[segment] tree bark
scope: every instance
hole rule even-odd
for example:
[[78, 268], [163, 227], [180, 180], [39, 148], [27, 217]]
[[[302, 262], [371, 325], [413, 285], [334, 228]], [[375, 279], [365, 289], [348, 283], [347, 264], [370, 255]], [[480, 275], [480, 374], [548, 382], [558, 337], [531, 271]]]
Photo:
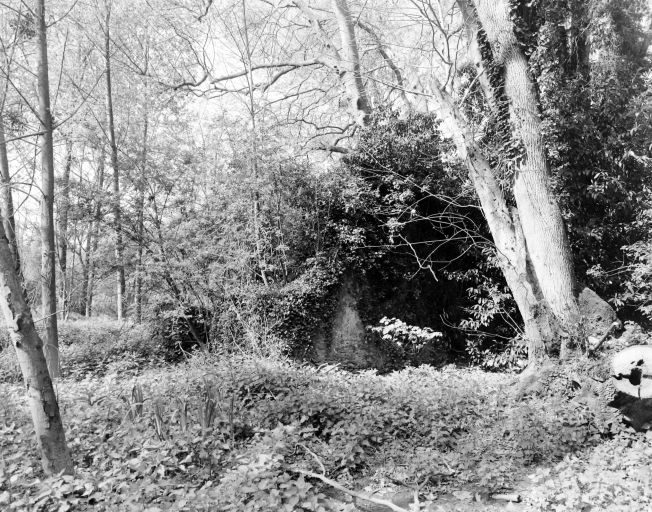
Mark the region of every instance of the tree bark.
[[342, 59], [340, 65], [344, 74], [344, 79], [351, 104], [351, 109], [357, 123], [362, 126], [368, 125], [371, 118], [371, 109], [362, 77], [359, 52], [350, 10], [346, 0], [332, 0], [332, 7], [339, 29], [342, 47]]
[[510, 210], [491, 166], [473, 137], [473, 133], [466, 120], [436, 77], [433, 77], [433, 92], [438, 102], [441, 116], [450, 122], [453, 128], [453, 138], [459, 155], [465, 162], [485, 216], [494, 241], [500, 267], [516, 302], [524, 322], [525, 332], [528, 342], [528, 358], [531, 366], [539, 364], [545, 357], [546, 349], [554, 340], [557, 329], [556, 322], [543, 302], [538, 283], [529, 263], [527, 249], [518, 218]]
[[66, 157], [63, 177], [61, 185], [60, 198], [58, 210], [59, 215], [58, 222], [59, 270], [60, 269], [59, 291], [61, 298], [61, 315], [62, 319], [67, 318], [69, 307], [69, 295], [67, 275], [68, 233], [69, 197], [70, 176], [72, 161], [72, 152], [73, 146], [71, 140], [66, 139]]
[[2, 187], [0, 193], [0, 212], [2, 216], [4, 230], [6, 234], [11, 252], [15, 262], [14, 268], [22, 283], [21, 264], [17, 241], [15, 218], [15, 213], [12, 194], [10, 168], [9, 169], [7, 146], [5, 140], [4, 120], [0, 112], [0, 186]]
[[38, 100], [39, 104], [38, 112], [40, 125], [39, 146], [41, 154], [41, 185], [42, 195], [40, 203], [41, 210], [40, 227], [42, 249], [41, 268], [42, 292], [42, 313], [45, 323], [44, 351], [51, 377], [54, 379], [59, 377], [59, 359], [57, 321], [57, 300], [56, 291], [54, 219], [53, 213], [54, 187], [54, 171], [52, 118], [50, 106], [48, 62], [47, 51], [47, 28], [45, 18], [45, 0], [37, 0], [35, 12], [38, 44], [37, 53]]
[[572, 257], [561, 212], [551, 187], [548, 164], [542, 132], [538, 104], [533, 82], [529, 75], [527, 62], [514, 33], [507, 0], [474, 0], [479, 19], [491, 45], [494, 61], [504, 67], [505, 93], [509, 101], [510, 120], [513, 128], [513, 135], [522, 145], [522, 159], [516, 171], [513, 190], [529, 255], [544, 298], [566, 333], [572, 336], [578, 335], [580, 316], [577, 300], [577, 290]]
[[114, 229], [116, 238], [115, 249], [116, 271], [116, 304], [118, 321], [124, 320], [125, 312], [125, 286], [124, 251], [121, 216], [119, 167], [118, 162], [118, 152], [115, 133], [113, 101], [112, 94], [111, 61], [110, 49], [111, 45], [110, 30], [110, 22], [111, 10], [108, 4], [106, 8], [104, 35], [104, 47], [106, 92], [107, 127], [110, 149], [110, 155], [113, 174], [113, 199]]
[[66, 443], [65, 434], [47, 363], [43, 351], [43, 343], [36, 330], [20, 279], [14, 268], [15, 261], [8, 241], [4, 232], [4, 221], [0, 227], [0, 305], [21, 370], [25, 384], [37, 442], [40, 452], [43, 469], [48, 476], [62, 472], [69, 474], [73, 474], [73, 464]]

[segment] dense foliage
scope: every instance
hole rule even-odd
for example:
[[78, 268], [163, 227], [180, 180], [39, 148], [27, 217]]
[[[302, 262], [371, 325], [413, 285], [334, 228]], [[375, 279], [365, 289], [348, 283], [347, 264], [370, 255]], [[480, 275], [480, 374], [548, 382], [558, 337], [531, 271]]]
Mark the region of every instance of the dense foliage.
[[649, 83], [651, 66], [648, 52], [649, 36], [638, 23], [648, 10], [644, 2], [584, 2], [572, 0], [543, 0], [524, 4], [516, 17], [522, 22], [520, 34], [528, 50], [531, 68], [539, 90], [550, 164], [557, 181], [557, 189], [566, 218], [578, 272], [584, 281], [619, 307], [641, 305], [650, 300], [632, 291], [640, 287], [638, 262], [645, 265], [640, 242], [647, 239], [650, 231], [645, 215], [650, 206], [651, 164], [650, 141], [652, 121], [652, 106]]
[[[426, 366], [380, 377], [371, 372], [351, 374], [328, 367], [317, 369], [266, 359], [201, 357], [177, 367], [138, 371], [128, 380], [113, 366], [105, 376], [72, 373], [60, 386], [60, 403], [69, 420], [69, 436], [78, 469], [75, 477], [43, 479], [36, 463], [35, 448], [24, 434], [29, 428], [25, 409], [12, 399], [0, 408], [0, 423], [3, 460], [0, 469], [0, 503], [9, 510], [37, 507], [41, 510], [111, 510], [128, 507], [157, 510], [332, 510], [342, 506], [354, 511], [350, 498], [332, 492], [320, 481], [299, 472], [310, 471], [336, 479], [349, 488], [364, 488], [377, 496], [398, 497], [413, 485], [425, 483], [419, 495], [422, 503], [448, 503], [454, 510], [468, 510], [476, 499], [490, 510], [489, 494], [516, 487], [532, 510], [546, 510], [553, 504], [560, 510], [573, 510], [589, 494], [596, 510], [607, 510], [617, 490], [624, 486], [632, 492], [632, 502], [646, 507], [642, 476], [614, 482], [615, 487], [600, 491], [600, 482], [610, 474], [628, 473], [637, 456], [650, 449], [645, 436], [634, 439], [616, 416], [573, 386], [568, 376], [551, 376], [550, 390], [516, 401], [514, 377], [449, 367], [440, 372]], [[610, 456], [599, 463], [605, 473], [586, 471], [564, 476], [588, 459], [596, 460], [610, 449]], [[15, 386], [2, 383], [4, 396], [14, 396]], [[563, 485], [550, 491], [563, 478]]]

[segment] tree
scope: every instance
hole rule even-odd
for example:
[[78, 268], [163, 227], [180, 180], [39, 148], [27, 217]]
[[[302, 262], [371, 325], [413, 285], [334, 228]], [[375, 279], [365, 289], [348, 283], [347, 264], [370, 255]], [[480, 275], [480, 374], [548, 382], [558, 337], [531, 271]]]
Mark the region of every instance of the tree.
[[97, 265], [95, 260], [97, 256], [100, 233], [100, 228], [102, 221], [102, 197], [104, 189], [105, 171], [105, 147], [103, 142], [98, 142], [100, 147], [97, 151], [97, 183], [95, 188], [94, 201], [89, 202], [90, 210], [90, 223], [85, 244], [86, 262], [82, 284], [82, 290], [83, 312], [88, 319], [93, 315], [93, 307], [94, 287], [97, 270]]
[[4, 122], [2, 114], [2, 108], [0, 105], [0, 183], [1, 187], [0, 196], [0, 212], [2, 216], [4, 224], [4, 228], [8, 241], [10, 249], [14, 258], [16, 271], [20, 274], [20, 258], [16, 236], [16, 228], [13, 199], [12, 195], [11, 180], [7, 150], [7, 145], [5, 141], [5, 135]]
[[348, 4], [346, 0], [332, 0], [332, 6], [334, 14], [338, 24], [341, 39], [342, 53], [342, 58], [341, 62], [342, 70], [346, 84], [352, 111], [358, 124], [363, 126], [368, 124], [371, 113], [371, 109], [362, 78], [360, 60], [357, 42], [354, 29], [354, 24]]
[[14, 259], [7, 238], [4, 233], [4, 222], [0, 227], [0, 300], [0, 304], [18, 360], [23, 376], [37, 441], [41, 454], [43, 469], [48, 476], [62, 472], [69, 474], [73, 474], [73, 465], [67, 446], [62, 422], [55, 394], [43, 350], [43, 343], [36, 330], [20, 279], [14, 268]]
[[[46, 317], [46, 337], [45, 344], [36, 331], [23, 286], [15, 236], [15, 223], [13, 219], [13, 204], [9, 182], [9, 169], [6, 161], [1, 164], [3, 185], [2, 200], [2, 218], [0, 224], [0, 305], [10, 337], [16, 353], [23, 377], [43, 469], [48, 476], [60, 473], [73, 474], [73, 467], [51, 378], [58, 377], [58, 356], [54, 254], [54, 226], [53, 217], [54, 173], [52, 133], [52, 116], [50, 111], [45, 6], [45, 0], [37, 0], [33, 14], [36, 27], [37, 57], [39, 143], [41, 162], [42, 188], [40, 225], [41, 229], [43, 284], [42, 288], [44, 313]], [[6, 142], [3, 129], [2, 148], [6, 158]], [[0, 115], [4, 107], [5, 94], [3, 93]], [[9, 81], [8, 65], [5, 71], [5, 78]], [[22, 17], [18, 11], [17, 26]], [[12, 232], [6, 233], [8, 227]]]
[[126, 308], [125, 299], [125, 287], [124, 248], [123, 239], [121, 213], [120, 188], [120, 178], [118, 150], [115, 132], [111, 67], [111, 35], [110, 31], [112, 0], [106, 0], [105, 4], [104, 35], [104, 53], [105, 67], [106, 101], [107, 131], [110, 153], [110, 159], [112, 170], [113, 200], [113, 222], [116, 240], [115, 245], [116, 273], [116, 297], [117, 319], [121, 321], [124, 317]]
[[45, 355], [52, 378], [59, 378], [59, 359], [57, 317], [56, 278], [55, 257], [56, 253], [54, 229], [54, 166], [53, 143], [53, 123], [50, 105], [49, 79], [47, 45], [47, 26], [45, 18], [45, 0], [37, 0], [35, 16], [38, 47], [37, 52], [38, 103], [39, 107], [38, 113], [40, 126], [39, 143], [41, 154], [41, 211], [40, 228], [42, 249], [41, 268], [42, 290], [41, 294], [43, 315], [46, 327], [44, 340], [45, 346]]
[[67, 277], [68, 239], [68, 221], [70, 205], [70, 175], [72, 164], [72, 157], [73, 147], [72, 140], [66, 138], [65, 143], [66, 151], [64, 167], [64, 171], [61, 183], [60, 198], [58, 208], [58, 243], [59, 249], [58, 253], [60, 274], [59, 285], [59, 290], [61, 298], [62, 319], [66, 319], [69, 311], [69, 289]]
[[[572, 257], [564, 223], [558, 203], [550, 183], [550, 175], [536, 94], [528, 69], [527, 61], [519, 46], [511, 19], [508, 1], [474, 0], [480, 22], [487, 35], [495, 62], [504, 69], [505, 94], [509, 102], [509, 113], [514, 136], [522, 144], [522, 159], [516, 170], [513, 191], [528, 252], [543, 297], [565, 331], [570, 335], [577, 336], [580, 314], [577, 302], [577, 290]], [[561, 357], [566, 356], [564, 343]]]

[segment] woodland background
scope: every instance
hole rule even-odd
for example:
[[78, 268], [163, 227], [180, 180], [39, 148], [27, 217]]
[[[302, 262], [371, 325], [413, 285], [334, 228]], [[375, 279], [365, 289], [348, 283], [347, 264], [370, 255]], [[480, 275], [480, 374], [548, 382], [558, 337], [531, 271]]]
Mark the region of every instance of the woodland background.
[[[607, 404], [608, 355], [630, 343], [645, 343], [652, 312], [652, 97], [650, 5], [638, 0], [430, 1], [355, 1], [70, 0], [54, 2], [0, 1], [0, 202], [6, 246], [0, 250], [6, 332], [0, 353], [0, 375], [8, 399], [1, 416], [0, 504], [14, 507], [122, 507], [126, 509], [323, 510], [360, 505], [325, 492], [330, 477], [350, 489], [416, 493], [425, 510], [451, 495], [450, 507], [498, 507], [488, 496], [526, 486], [530, 507], [623, 507], [648, 505], [645, 478], [633, 477], [632, 461], [650, 452], [647, 437], [635, 434]], [[18, 386], [20, 372], [58, 410], [50, 376], [54, 379], [63, 420], [72, 430], [60, 459], [44, 460], [44, 474], [78, 473], [48, 480], [30, 460], [38, 458]], [[350, 297], [364, 343], [374, 347], [373, 362], [337, 360], [349, 373], [328, 365], [315, 346], [335, 338], [334, 320]], [[624, 323], [625, 338], [609, 342], [600, 358], [586, 349], [613, 331], [586, 332], [576, 297], [587, 286], [605, 300]], [[546, 368], [535, 390], [511, 389], [528, 361], [530, 370]], [[43, 368], [20, 352], [20, 346], [32, 347]], [[651, 417], [630, 421], [639, 431]]]

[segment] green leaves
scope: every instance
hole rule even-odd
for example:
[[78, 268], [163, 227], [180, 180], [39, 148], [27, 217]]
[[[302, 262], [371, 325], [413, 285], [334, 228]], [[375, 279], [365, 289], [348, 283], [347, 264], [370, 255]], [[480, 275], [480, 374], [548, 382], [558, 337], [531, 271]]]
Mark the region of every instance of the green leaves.
[[[318, 471], [354, 489], [363, 484], [382, 488], [382, 481], [426, 482], [431, 493], [494, 491], [512, 487], [527, 469], [558, 464], [560, 477], [552, 471], [555, 487], [537, 481], [531, 494], [534, 510], [580, 510], [581, 494], [597, 493], [598, 476], [575, 460], [576, 454], [593, 450], [614, 466], [612, 489], [616, 495], [641, 489], [643, 477], [632, 477], [652, 451], [649, 439], [617, 436], [618, 444], [598, 448], [613, 432], [606, 426], [615, 419], [600, 416], [582, 400], [569, 400], [567, 378], [560, 374], [546, 382], [546, 393], [517, 402], [508, 387], [515, 377], [471, 369], [418, 367], [378, 377], [373, 371], [350, 373], [331, 368], [327, 372], [304, 366], [260, 360], [221, 357], [192, 360], [188, 365], [143, 372], [137, 382], [109, 376], [76, 382], [67, 379], [60, 387], [60, 404], [69, 424], [67, 435], [77, 464], [77, 477], [42, 480], [29, 430], [29, 417], [17, 397], [23, 392], [16, 386], [0, 385], [0, 394], [11, 398], [0, 406], [0, 508], [18, 510], [38, 506], [45, 510], [87, 510], [94, 508], [113, 510], [221, 510], [237, 512], [325, 511], [327, 502], [321, 482], [300, 476], [295, 469]], [[628, 442], [639, 452], [627, 462], [607, 450], [626, 450]], [[142, 414], [129, 416], [134, 399], [142, 405]], [[570, 468], [585, 480], [570, 486]], [[624, 473], [631, 480], [621, 485], [616, 480]], [[606, 492], [595, 497], [598, 503], [607, 501]], [[208, 403], [211, 421], [205, 418]], [[128, 405], [118, 397], [129, 396]]]

